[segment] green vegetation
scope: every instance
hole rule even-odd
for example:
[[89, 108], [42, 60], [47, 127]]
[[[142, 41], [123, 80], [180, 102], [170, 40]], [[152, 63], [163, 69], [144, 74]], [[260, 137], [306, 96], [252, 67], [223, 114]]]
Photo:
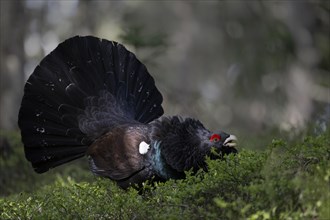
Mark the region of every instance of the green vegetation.
[[[282, 140], [273, 140], [266, 150], [261, 152], [246, 150], [241, 150], [238, 155], [230, 155], [223, 160], [209, 161], [209, 173], [200, 171], [194, 176], [187, 172], [187, 178], [183, 180], [171, 180], [165, 183], [145, 184], [143, 190], [139, 191], [132, 188], [126, 191], [119, 188], [111, 181], [94, 177], [84, 168], [77, 168], [77, 164], [69, 165], [45, 175], [37, 175], [32, 173], [29, 165], [25, 162], [22, 154], [14, 154], [10, 157], [1, 159], [1, 178], [6, 179], [1, 181], [1, 193], [4, 197], [0, 198], [0, 219], [329, 219], [330, 197], [329, 193], [330, 167], [330, 135], [329, 133], [316, 137], [307, 137], [300, 141], [287, 143]], [[21, 149], [19, 142], [12, 141], [13, 149]], [[11, 137], [10, 140], [14, 140], [18, 137]], [[33, 185], [33, 189], [27, 188]]]

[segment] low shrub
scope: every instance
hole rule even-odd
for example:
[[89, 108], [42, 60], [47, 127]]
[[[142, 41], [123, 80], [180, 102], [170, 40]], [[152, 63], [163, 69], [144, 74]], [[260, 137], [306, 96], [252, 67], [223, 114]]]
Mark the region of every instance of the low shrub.
[[317, 137], [308, 137], [301, 141], [294, 143], [287, 143], [282, 140], [273, 140], [266, 150], [262, 152], [246, 150], [241, 150], [239, 154], [226, 156], [223, 160], [208, 160], [209, 172], [200, 171], [193, 176], [191, 172], [187, 172], [187, 178], [182, 180], [170, 180], [164, 183], [144, 184], [143, 189], [139, 191], [133, 188], [122, 190], [114, 182], [100, 178], [94, 178], [90, 181], [81, 181], [71, 177], [64, 178], [57, 174], [56, 181], [31, 192], [16, 193], [0, 199], [0, 219], [329, 219], [330, 196], [329, 191], [330, 167], [330, 141], [328, 133]]

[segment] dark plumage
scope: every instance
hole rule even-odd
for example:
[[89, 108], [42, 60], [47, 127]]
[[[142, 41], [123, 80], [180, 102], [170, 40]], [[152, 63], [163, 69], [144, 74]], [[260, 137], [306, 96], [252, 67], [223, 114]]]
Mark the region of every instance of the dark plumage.
[[163, 117], [162, 96], [156, 87], [154, 80], [145, 67], [138, 59], [121, 44], [93, 37], [80, 37], [76, 36], [65, 41], [42, 60], [26, 83], [18, 120], [24, 146], [26, 158], [31, 162], [36, 172], [41, 173], [48, 171], [49, 169], [87, 155], [90, 162], [90, 168], [93, 173], [115, 180], [121, 186], [125, 188], [132, 184], [139, 184], [148, 179], [165, 180], [172, 178], [184, 178], [184, 171], [192, 169], [196, 171], [200, 168], [206, 169], [205, 156], [215, 157], [210, 153], [213, 146], [220, 154], [236, 152], [236, 138], [223, 132], [210, 132], [197, 120], [189, 118], [173, 117]]

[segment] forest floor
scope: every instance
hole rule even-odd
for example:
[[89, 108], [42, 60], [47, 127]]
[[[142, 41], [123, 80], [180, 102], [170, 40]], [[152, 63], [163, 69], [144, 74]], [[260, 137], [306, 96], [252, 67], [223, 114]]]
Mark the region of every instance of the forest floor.
[[83, 159], [52, 170], [45, 174], [35, 174], [29, 163], [25, 160], [22, 146], [19, 135], [15, 133], [0, 133], [1, 137], [9, 141], [1, 149], [0, 160], [0, 219], [320, 219], [330, 219], [330, 136], [328, 132], [318, 136], [307, 136], [288, 141], [280, 139], [271, 140], [264, 150], [247, 150], [252, 148], [248, 146], [241, 147], [239, 154], [227, 156], [222, 160], [208, 160], [209, 172], [200, 171], [195, 176], [190, 172], [186, 173], [186, 179], [180, 180], [170, 180], [165, 183], [145, 184], [142, 190], [131, 188], [124, 190], [120, 189], [114, 182], [93, 176], [88, 169], [87, 160]]

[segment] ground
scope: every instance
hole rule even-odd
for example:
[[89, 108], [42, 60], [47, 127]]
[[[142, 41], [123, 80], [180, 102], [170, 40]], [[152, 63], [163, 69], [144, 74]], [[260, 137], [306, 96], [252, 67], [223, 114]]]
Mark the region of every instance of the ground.
[[329, 219], [330, 195], [329, 189], [330, 169], [330, 137], [329, 132], [318, 136], [308, 136], [291, 141], [276, 139], [270, 142], [265, 150], [257, 151], [242, 147], [239, 154], [226, 157], [222, 160], [208, 161], [209, 170], [206, 174], [203, 170], [194, 175], [187, 171], [187, 178], [183, 180], [171, 180], [165, 183], [145, 184], [143, 189], [139, 191], [133, 188], [123, 190], [110, 180], [95, 177], [88, 170], [87, 161], [83, 160], [54, 170], [44, 175], [34, 174], [29, 164], [25, 161], [18, 134], [0, 134], [8, 138], [12, 151], [3, 155], [0, 159], [1, 165], [1, 182], [0, 219], [128, 219]]

